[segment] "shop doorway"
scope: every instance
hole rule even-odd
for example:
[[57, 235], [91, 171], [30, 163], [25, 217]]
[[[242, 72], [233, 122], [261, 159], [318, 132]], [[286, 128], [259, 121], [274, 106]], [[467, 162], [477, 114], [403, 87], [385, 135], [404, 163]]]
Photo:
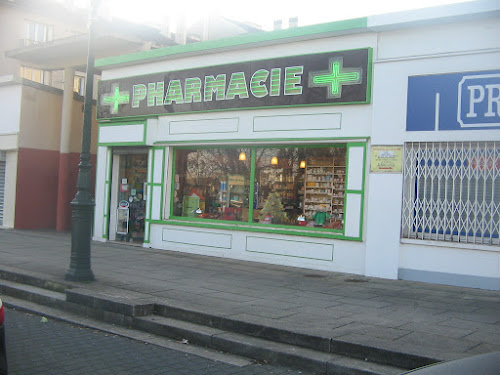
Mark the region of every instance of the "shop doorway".
[[147, 150], [132, 150], [125, 153], [114, 153], [113, 158], [111, 191], [110, 208], [109, 239], [113, 241], [141, 244], [144, 242], [145, 219], [147, 194], [146, 188], [148, 169], [148, 157]]

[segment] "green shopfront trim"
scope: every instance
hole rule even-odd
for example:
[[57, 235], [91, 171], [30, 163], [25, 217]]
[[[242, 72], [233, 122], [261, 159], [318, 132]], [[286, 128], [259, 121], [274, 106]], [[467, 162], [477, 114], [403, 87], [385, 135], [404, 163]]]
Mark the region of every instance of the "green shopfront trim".
[[[241, 221], [234, 221], [230, 220], [224, 221], [209, 218], [187, 217], [174, 215], [174, 194], [176, 181], [175, 176], [180, 171], [176, 171], [176, 157], [178, 151], [189, 149], [193, 149], [193, 146], [182, 146], [173, 147], [172, 157], [171, 180], [171, 192], [166, 203], [169, 210], [169, 220], [150, 220], [149, 224], [171, 225], [206, 228], [225, 230], [232, 230], [252, 232], [273, 233], [277, 234], [323, 238], [330, 238], [360, 241], [362, 240], [364, 193], [364, 175], [366, 171], [365, 163], [363, 163], [363, 181], [361, 190], [351, 191], [347, 191], [347, 180], [344, 186], [344, 197], [348, 193], [352, 193], [360, 195], [362, 204], [359, 222], [359, 236], [351, 237], [345, 235], [345, 226], [341, 229], [337, 229], [313, 227], [309, 227], [275, 224], [264, 224], [260, 222], [254, 222], [254, 204], [248, 204], [248, 216], [247, 220]], [[262, 145], [245, 146], [252, 151], [250, 157], [251, 162], [250, 166], [249, 199], [254, 196], [254, 192], [256, 177], [256, 158], [257, 150], [269, 147], [276, 148], [291, 148], [309, 149], [343, 147], [348, 151], [351, 147], [363, 147], [366, 156], [366, 142], [335, 143], [340, 140], [329, 140], [333, 143], [311, 144], [304, 143], [278, 144], [274, 143]], [[217, 147], [217, 149], [232, 149], [240, 147], [241, 145], [228, 146], [219, 142], [217, 145], [205, 146], [194, 146], [197, 150]], [[348, 156], [350, 152], [346, 152], [346, 180], [349, 173], [348, 169], [349, 163]], [[248, 145], [249, 141], [244, 142]]]
[[302, 107], [332, 105], [367, 104], [371, 102], [371, 89], [373, 49], [367, 48], [331, 51], [319, 53], [276, 57], [270, 59], [242, 61], [228, 64], [204, 66], [180, 70], [158, 72], [145, 75], [122, 77], [99, 82], [99, 95], [97, 116], [100, 121], [107, 119], [123, 119], [200, 112], [231, 111], [244, 109]]
[[[164, 194], [165, 168], [166, 152], [165, 147], [160, 147], [156, 146], [149, 149], [148, 164], [147, 195], [147, 207], [145, 221], [145, 226], [146, 224], [144, 243], [150, 243], [150, 227], [151, 223], [156, 221], [153, 214], [153, 192], [158, 189], [160, 198], [159, 207], [157, 211], [160, 218], [164, 210]], [[155, 171], [160, 170], [160, 176], [155, 175]]]

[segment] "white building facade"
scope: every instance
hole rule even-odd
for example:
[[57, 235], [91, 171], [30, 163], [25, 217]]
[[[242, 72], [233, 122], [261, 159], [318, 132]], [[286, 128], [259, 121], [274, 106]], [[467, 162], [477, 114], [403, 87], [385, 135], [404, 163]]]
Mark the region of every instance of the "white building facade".
[[146, 247], [376, 277], [397, 278], [500, 290], [499, 218], [500, 214], [500, 75], [499, 8], [494, 2], [484, 1], [415, 12], [358, 19], [162, 49], [97, 61], [103, 71], [98, 104], [98, 139], [94, 239], [139, 242]]

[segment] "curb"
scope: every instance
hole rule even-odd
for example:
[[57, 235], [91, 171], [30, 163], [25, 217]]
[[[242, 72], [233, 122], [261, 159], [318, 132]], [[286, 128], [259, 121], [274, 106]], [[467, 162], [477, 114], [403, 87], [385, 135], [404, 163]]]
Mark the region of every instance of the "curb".
[[90, 288], [90, 283], [86, 288], [48, 280], [42, 276], [4, 267], [0, 271], [0, 278], [8, 281], [0, 284], [0, 291], [17, 298], [26, 299], [40, 305], [51, 306], [70, 313], [86, 316], [97, 320], [180, 340], [184, 339], [207, 348], [280, 364], [325, 373], [371, 375], [399, 373], [402, 369], [410, 369], [438, 362], [438, 359], [378, 347], [359, 344], [318, 336], [311, 335], [256, 323], [233, 319], [200, 311], [196, 311], [160, 303], [150, 296], [139, 293], [111, 287]]

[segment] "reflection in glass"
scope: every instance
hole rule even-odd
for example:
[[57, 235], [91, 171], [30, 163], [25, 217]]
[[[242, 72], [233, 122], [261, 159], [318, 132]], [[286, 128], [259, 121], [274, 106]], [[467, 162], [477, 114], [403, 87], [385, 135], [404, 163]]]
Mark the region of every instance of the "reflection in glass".
[[[255, 159], [253, 181], [251, 181], [251, 150], [243, 148], [181, 149], [176, 151], [176, 160], [173, 215], [178, 216], [211, 219], [239, 221], [253, 223], [327, 228], [341, 230], [344, 224], [346, 148], [343, 144], [333, 147], [296, 147], [254, 148]], [[250, 190], [253, 190], [253, 196], [250, 200]]]
[[176, 161], [174, 189], [174, 199], [173, 214], [177, 216], [240, 221], [248, 221], [248, 202], [250, 178], [250, 160], [241, 160], [241, 154], [250, 155], [250, 149], [223, 148], [219, 149], [200, 149], [176, 150]]

